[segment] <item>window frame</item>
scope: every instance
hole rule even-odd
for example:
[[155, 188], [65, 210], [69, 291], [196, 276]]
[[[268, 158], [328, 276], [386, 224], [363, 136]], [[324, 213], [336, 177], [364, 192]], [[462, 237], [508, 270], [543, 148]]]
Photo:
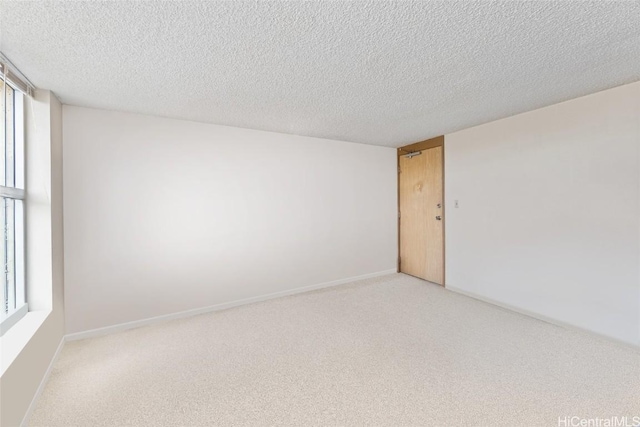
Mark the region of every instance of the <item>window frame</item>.
[[2, 99], [2, 125], [3, 131], [1, 149], [0, 182], [0, 245], [4, 245], [1, 251], [0, 268], [5, 269], [0, 283], [0, 336], [4, 335], [9, 329], [28, 313], [27, 295], [25, 271], [25, 192], [24, 188], [25, 180], [25, 96], [20, 89], [14, 85], [5, 76], [0, 74], [0, 87]]

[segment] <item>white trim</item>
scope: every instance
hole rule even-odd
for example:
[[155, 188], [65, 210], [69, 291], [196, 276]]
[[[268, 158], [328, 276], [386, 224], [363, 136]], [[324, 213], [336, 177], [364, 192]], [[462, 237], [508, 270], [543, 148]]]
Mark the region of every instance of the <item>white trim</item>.
[[19, 427], [26, 427], [30, 418], [43, 391], [50, 376], [54, 366], [59, 356], [64, 345], [66, 340], [64, 336], [63, 336], [56, 351], [53, 356], [47, 369], [44, 374], [27, 410]]
[[8, 187], [0, 185], [0, 197], [12, 198], [13, 199], [23, 200], [25, 197], [25, 191], [22, 189], [17, 188], [13, 187]]
[[216, 311], [273, 299], [302, 293], [371, 278], [397, 273], [395, 268], [378, 272], [342, 279], [292, 289], [234, 301], [218, 304], [201, 308], [194, 309], [143, 319], [75, 333], [67, 334], [65, 338], [69, 341], [77, 340], [100, 336], [175, 319], [183, 318]]
[[489, 304], [511, 311], [548, 323], [558, 326], [590, 334], [614, 342], [618, 344], [622, 344], [636, 351], [640, 350], [640, 342], [636, 343], [624, 340], [610, 336], [562, 321], [534, 312], [524, 309], [505, 303], [471, 292], [453, 286], [447, 285], [446, 289]]
[[20, 320], [28, 313], [28, 305], [24, 302], [19, 308], [0, 321], [0, 336], [2, 336], [14, 325]]

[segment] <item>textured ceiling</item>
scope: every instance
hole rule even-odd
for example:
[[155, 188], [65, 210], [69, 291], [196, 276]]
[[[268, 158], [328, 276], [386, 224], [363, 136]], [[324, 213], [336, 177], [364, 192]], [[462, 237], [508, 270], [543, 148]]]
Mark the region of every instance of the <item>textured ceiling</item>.
[[640, 2], [303, 2], [17, 2], [4, 0], [0, 4], [0, 49], [39, 87], [54, 90], [63, 103], [165, 116], [242, 127], [396, 147], [634, 81], [640, 80]]

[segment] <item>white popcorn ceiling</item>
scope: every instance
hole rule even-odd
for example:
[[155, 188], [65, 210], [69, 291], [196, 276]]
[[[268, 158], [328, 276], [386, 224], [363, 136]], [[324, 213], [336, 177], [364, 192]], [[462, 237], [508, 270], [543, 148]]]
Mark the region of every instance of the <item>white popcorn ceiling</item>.
[[4, 0], [0, 6], [0, 49], [39, 87], [53, 90], [65, 104], [102, 108], [257, 129], [395, 147], [447, 133], [627, 83], [640, 80], [640, 2], [324, 2], [17, 2]]

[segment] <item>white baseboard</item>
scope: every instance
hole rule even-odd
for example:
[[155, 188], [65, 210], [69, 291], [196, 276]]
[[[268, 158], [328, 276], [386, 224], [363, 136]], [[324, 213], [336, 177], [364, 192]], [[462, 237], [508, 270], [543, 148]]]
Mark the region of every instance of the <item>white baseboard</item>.
[[235, 307], [282, 297], [293, 295], [361, 280], [397, 273], [395, 268], [378, 272], [306, 286], [278, 292], [248, 298], [185, 311], [168, 314], [114, 325], [80, 332], [68, 334], [64, 337], [68, 341], [79, 340], [94, 337], [101, 336], [170, 320], [188, 317]]
[[53, 356], [47, 369], [44, 374], [27, 410], [19, 427], [26, 427], [30, 418], [43, 391], [50, 376], [54, 366], [56, 362], [65, 343], [65, 337], [63, 336]]
[[626, 341], [613, 337], [562, 321], [534, 312], [492, 299], [487, 297], [452, 286], [447, 285], [446, 289], [498, 307], [530, 317], [558, 326], [590, 334], [603, 339], [624, 345], [636, 351], [640, 350], [640, 343], [635, 343], [628, 341]]

